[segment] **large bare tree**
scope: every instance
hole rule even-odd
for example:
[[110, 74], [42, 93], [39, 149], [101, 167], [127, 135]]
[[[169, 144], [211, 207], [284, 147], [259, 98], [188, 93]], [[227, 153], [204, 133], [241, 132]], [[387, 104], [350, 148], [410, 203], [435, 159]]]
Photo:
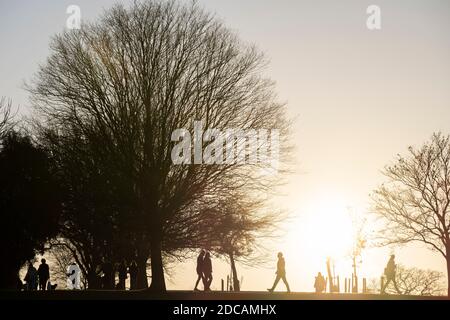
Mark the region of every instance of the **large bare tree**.
[[437, 132], [432, 136], [431, 140], [419, 148], [410, 147], [408, 156], [404, 157], [399, 155], [397, 161], [393, 165], [386, 167], [383, 173], [388, 178], [388, 182], [384, 184], [376, 190], [373, 196], [374, 202], [374, 209], [384, 222], [381, 234], [382, 244], [402, 244], [414, 242], [423, 242], [431, 249], [440, 253], [446, 259], [448, 282], [448, 294], [450, 295], [450, 155], [450, 137]]
[[[104, 158], [113, 159], [114, 170], [132, 181], [132, 191], [136, 199], [130, 220], [140, 222], [134, 232], [140, 264], [145, 265], [150, 253], [152, 277], [151, 289], [165, 291], [162, 251], [167, 238], [166, 230], [174, 228], [169, 223], [177, 223], [198, 199], [212, 197], [229, 189], [244, 188], [250, 193], [254, 190], [261, 192], [268, 191], [280, 181], [280, 176], [268, 174], [261, 168], [261, 162], [224, 161], [217, 151], [210, 152], [216, 163], [192, 164], [190, 156], [178, 164], [172, 162], [173, 134], [177, 129], [184, 128], [178, 139], [185, 139], [187, 130], [192, 130], [196, 121], [200, 121], [203, 128], [224, 130], [228, 128], [278, 130], [281, 159], [287, 150], [285, 142], [288, 125], [284, 115], [284, 106], [278, 102], [274, 90], [273, 82], [260, 75], [267, 61], [256, 48], [241, 41], [216, 18], [200, 9], [195, 3], [183, 7], [173, 1], [144, 1], [135, 3], [129, 8], [118, 5], [107, 11], [98, 22], [84, 25], [81, 30], [68, 31], [54, 37], [49, 58], [39, 71], [30, 88], [40, 118], [57, 132], [67, 135], [71, 129], [82, 138], [97, 146], [97, 153]], [[204, 136], [205, 143], [192, 148], [201, 154], [225, 145], [215, 130]], [[252, 159], [255, 150], [269, 149], [279, 151], [271, 145], [253, 143], [253, 149], [244, 152], [243, 159]], [[226, 150], [243, 150], [238, 146], [247, 146], [252, 141], [240, 135], [232, 144], [237, 147]], [[177, 229], [178, 237], [185, 234], [182, 227]], [[278, 173], [282, 173], [284, 167], [280, 165]]]

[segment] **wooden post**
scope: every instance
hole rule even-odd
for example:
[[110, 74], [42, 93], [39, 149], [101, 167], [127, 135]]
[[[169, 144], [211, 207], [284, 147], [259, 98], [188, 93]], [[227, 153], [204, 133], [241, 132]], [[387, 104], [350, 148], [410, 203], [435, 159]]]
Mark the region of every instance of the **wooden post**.
[[366, 282], [366, 278], [363, 278], [363, 293], [366, 293], [367, 291]]
[[340, 280], [338, 275], [337, 278], [337, 291], [339, 294], [340, 290], [340, 281], [338, 280]]
[[345, 293], [347, 293], [347, 278], [345, 278]]
[[335, 291], [334, 288], [333, 274], [331, 272], [331, 259], [328, 257], [326, 261], [327, 269], [328, 278], [329, 284], [329, 292], [331, 293]]
[[224, 279], [221, 279], [221, 291], [224, 291]]
[[228, 274], [227, 276], [227, 291], [229, 291], [230, 287], [230, 279]]
[[351, 279], [350, 292], [353, 293], [354, 289], [354, 274], [352, 273]]

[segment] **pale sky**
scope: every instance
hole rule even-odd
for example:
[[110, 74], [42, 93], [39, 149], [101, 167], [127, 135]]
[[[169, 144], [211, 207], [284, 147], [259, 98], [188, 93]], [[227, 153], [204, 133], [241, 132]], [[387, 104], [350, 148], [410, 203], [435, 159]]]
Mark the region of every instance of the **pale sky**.
[[[350, 206], [362, 214], [370, 207], [368, 195], [383, 179], [380, 170], [393, 159], [397, 153], [404, 153], [409, 145], [419, 145], [426, 141], [434, 131], [450, 132], [450, 2], [446, 0], [401, 1], [325, 0], [304, 1], [246, 0], [201, 0], [200, 4], [217, 15], [245, 41], [256, 44], [271, 61], [265, 74], [277, 82], [277, 91], [281, 100], [286, 102], [290, 115], [297, 118], [293, 130], [295, 150], [296, 173], [292, 175], [278, 200], [295, 219], [286, 228], [286, 237], [275, 245], [273, 265], [276, 265], [276, 251], [284, 251], [286, 259], [288, 276], [292, 289], [298, 291], [313, 291], [314, 275], [319, 271], [325, 272], [325, 257], [311, 252], [324, 254], [327, 248], [311, 240], [319, 237], [332, 248], [339, 232], [335, 230], [346, 207]], [[47, 56], [50, 36], [63, 30], [67, 19], [66, 8], [72, 4], [80, 6], [83, 19], [93, 19], [114, 2], [110, 0], [89, 1], [71, 0], [9, 1], [0, 0], [0, 96], [7, 96], [20, 105], [22, 114], [28, 114], [28, 95], [22, 88], [22, 83], [30, 78]], [[406, 265], [445, 271], [443, 257], [417, 246], [394, 250], [398, 262]], [[244, 290], [264, 290], [272, 285], [274, 269], [266, 268], [240, 269]], [[363, 257], [361, 276], [376, 277], [381, 275], [391, 249], [367, 249]], [[177, 268], [169, 288], [191, 289], [195, 278], [195, 268], [192, 262]], [[371, 31], [366, 28], [366, 8], [373, 3], [381, 8], [381, 30]], [[351, 273], [349, 260], [343, 256], [335, 258], [340, 276], [349, 277]], [[215, 261], [214, 288], [220, 288], [220, 278], [225, 278], [229, 268]], [[322, 230], [311, 230], [318, 225], [317, 216], [326, 216]]]

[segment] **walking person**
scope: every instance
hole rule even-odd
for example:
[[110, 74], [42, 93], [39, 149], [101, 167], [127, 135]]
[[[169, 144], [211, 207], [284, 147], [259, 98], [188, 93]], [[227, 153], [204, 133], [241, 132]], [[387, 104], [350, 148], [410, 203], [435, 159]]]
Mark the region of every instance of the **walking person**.
[[135, 263], [134, 259], [129, 267], [130, 281], [130, 290], [136, 290], [137, 288], [137, 282], [138, 268], [136, 262]]
[[212, 274], [212, 263], [209, 252], [206, 252], [204, 257], [203, 264], [204, 285], [204, 291], [211, 291], [210, 287], [213, 279]]
[[47, 283], [50, 277], [49, 268], [48, 264], [46, 264], [46, 259], [41, 259], [41, 263], [37, 271], [39, 278], [39, 289], [45, 291], [47, 288]]
[[114, 269], [112, 263], [105, 259], [102, 265], [102, 271], [103, 275], [102, 282], [102, 288], [105, 290], [110, 290], [114, 289], [115, 285], [114, 273]]
[[28, 265], [27, 273], [26, 274], [24, 280], [26, 283], [26, 290], [33, 291], [37, 290], [38, 284], [38, 274], [36, 269], [33, 265], [31, 261], [30, 261]]
[[126, 263], [125, 261], [121, 261], [123, 262], [119, 265], [118, 270], [119, 279], [118, 288], [120, 290], [125, 290], [125, 285], [127, 277], [127, 268]]
[[397, 286], [396, 279], [395, 280], [396, 270], [395, 255], [391, 255], [389, 260], [384, 270], [384, 274], [385, 278], [386, 281], [382, 287], [381, 292], [381, 294], [385, 294], [385, 291], [388, 286], [392, 281], [393, 283], [396, 291], [400, 294], [400, 292]]
[[276, 275], [277, 275], [273, 285], [272, 288], [266, 290], [270, 291], [268, 292], [273, 292], [275, 289], [280, 279], [282, 279], [287, 289], [287, 292], [290, 292], [290, 288], [286, 278], [285, 263], [285, 261], [282, 252], [278, 252], [278, 258]]
[[205, 250], [201, 250], [197, 258], [197, 267], [196, 265], [197, 278], [194, 289], [194, 291], [199, 291], [199, 289], [197, 287], [201, 279], [203, 283], [205, 286], [204, 273], [204, 264]]

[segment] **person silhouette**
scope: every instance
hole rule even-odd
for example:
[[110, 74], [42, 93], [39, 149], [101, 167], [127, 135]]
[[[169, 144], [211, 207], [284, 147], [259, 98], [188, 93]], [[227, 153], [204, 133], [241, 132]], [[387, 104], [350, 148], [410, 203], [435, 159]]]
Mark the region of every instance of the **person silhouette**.
[[280, 279], [282, 279], [287, 289], [287, 292], [290, 292], [290, 288], [286, 278], [285, 263], [285, 261], [282, 252], [279, 252], [277, 256], [278, 256], [277, 269], [276, 274], [276, 278], [272, 287], [273, 288], [267, 289], [269, 292], [273, 292], [277, 285]]
[[386, 281], [384, 285], [381, 290], [381, 293], [384, 294], [386, 289], [391, 282], [393, 282], [396, 291], [400, 294], [400, 292], [397, 286], [397, 285], [395, 277], [396, 271], [395, 256], [396, 255], [392, 254], [384, 270], [384, 274]]
[[211, 291], [210, 287], [213, 279], [212, 274], [212, 263], [209, 252], [206, 252], [204, 257], [203, 264], [204, 285], [204, 291]]
[[197, 276], [198, 276], [195, 284], [194, 291], [199, 291], [199, 289], [197, 287], [201, 279], [205, 287], [204, 273], [203, 275], [204, 269], [203, 271], [204, 264], [205, 250], [202, 249], [199, 254], [197, 258], [197, 264], [196, 268]]
[[324, 290], [325, 292], [326, 285], [326, 281], [321, 272], [318, 272], [318, 274], [315, 279], [314, 287], [316, 291], [316, 293], [322, 293]]
[[114, 269], [112, 263], [108, 261], [105, 259], [102, 265], [103, 278], [102, 279], [102, 288], [108, 290], [114, 289], [115, 284], [114, 273]]
[[118, 270], [119, 279], [118, 288], [120, 290], [125, 290], [125, 284], [127, 277], [127, 268], [126, 263], [125, 261], [121, 261], [123, 262], [119, 265]]
[[37, 290], [38, 285], [37, 280], [38, 282], [38, 276], [36, 268], [33, 265], [31, 261], [30, 261], [28, 265], [27, 273], [26, 274], [24, 280], [26, 283], [26, 290], [33, 291]]
[[39, 289], [45, 291], [47, 288], [47, 283], [50, 277], [49, 268], [48, 264], [46, 264], [46, 259], [41, 259], [41, 264], [40, 264], [37, 272], [39, 277]]
[[137, 288], [137, 280], [138, 268], [136, 262], [135, 263], [134, 259], [129, 267], [130, 281], [130, 290], [136, 290]]

